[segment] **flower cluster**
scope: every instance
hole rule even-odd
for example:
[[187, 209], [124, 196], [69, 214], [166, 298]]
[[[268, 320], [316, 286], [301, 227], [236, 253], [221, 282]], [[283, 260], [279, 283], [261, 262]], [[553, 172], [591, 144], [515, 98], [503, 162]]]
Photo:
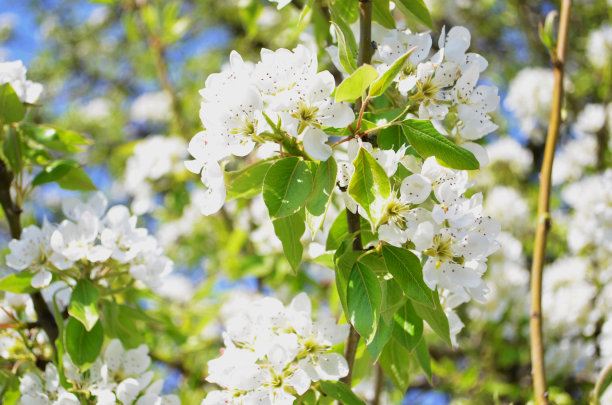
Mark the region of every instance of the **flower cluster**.
[[49, 285], [55, 273], [59, 278], [70, 277], [73, 271], [89, 271], [91, 276], [102, 275], [110, 270], [127, 270], [132, 277], [145, 283], [150, 286], [155, 286], [160, 278], [172, 271], [172, 261], [162, 254], [155, 238], [149, 235], [147, 229], [136, 227], [137, 218], [130, 215], [129, 210], [124, 205], [116, 205], [107, 210], [107, 199], [100, 193], [95, 193], [85, 202], [75, 198], [64, 199], [62, 203], [63, 212], [67, 218], [58, 225], [53, 225], [46, 221], [42, 228], [32, 225], [25, 228], [19, 240], [12, 240], [9, 244], [10, 254], [6, 256], [6, 262], [9, 267], [21, 271], [27, 270], [35, 273], [30, 284], [36, 288], [43, 288]]
[[0, 85], [7, 83], [9, 83], [21, 101], [27, 103], [35, 103], [39, 98], [43, 90], [43, 86], [39, 83], [33, 82], [26, 79], [27, 70], [20, 59], [15, 61], [5, 62], [0, 62]]
[[203, 99], [199, 115], [206, 130], [195, 135], [189, 145], [189, 152], [195, 159], [185, 163], [189, 171], [202, 175], [202, 180], [207, 189], [207, 204], [203, 205], [202, 213], [207, 215], [218, 211], [225, 201], [225, 183], [219, 162], [231, 156], [247, 156], [254, 148], [256, 143], [273, 142], [282, 144], [288, 140], [297, 140], [302, 142], [305, 153], [318, 160], [326, 160], [331, 154], [331, 147], [327, 143], [328, 135], [321, 129], [325, 127], [344, 128], [354, 120], [354, 113], [348, 104], [335, 102], [330, 96], [335, 88], [335, 80], [329, 71], [318, 72], [317, 55], [301, 44], [292, 51], [284, 49], [273, 51], [265, 49], [261, 50], [261, 61], [254, 65], [245, 63], [237, 52], [231, 52], [229, 67], [220, 73], [210, 75], [206, 81], [205, 88], [200, 91]]
[[305, 394], [312, 382], [322, 380], [336, 380], [348, 374], [348, 364], [342, 355], [330, 351], [333, 347], [346, 339], [349, 331], [348, 324], [337, 325], [333, 318], [321, 319], [313, 323], [311, 316], [311, 302], [304, 292], [294, 298], [289, 306], [285, 307], [279, 300], [269, 297], [263, 298], [252, 303], [246, 312], [235, 316], [227, 321], [226, 330], [223, 335], [226, 347], [219, 358], [209, 361], [207, 381], [220, 385], [225, 389], [210, 392], [201, 405], [255, 403], [292, 404], [297, 395]]
[[481, 72], [485, 70], [489, 63], [479, 54], [466, 52], [470, 46], [471, 37], [469, 32], [464, 26], [454, 26], [447, 35], [444, 28], [438, 40], [439, 50], [432, 56], [428, 58], [432, 44], [432, 39], [429, 33], [413, 33], [408, 30], [403, 31], [393, 30], [381, 41], [373, 58], [373, 65], [383, 73], [392, 63], [409, 50], [413, 50], [403, 70], [395, 79], [399, 92], [411, 101], [418, 103], [418, 119], [443, 120], [449, 116], [449, 112], [455, 112], [457, 118], [445, 123], [459, 142], [469, 141], [479, 139], [497, 129], [497, 125], [492, 122], [489, 113], [495, 111], [499, 103], [498, 88], [493, 86], [477, 84]]
[[[434, 157], [425, 160], [420, 169], [409, 164], [415, 172], [403, 178], [400, 188], [397, 193], [391, 195], [384, 208], [384, 223], [378, 229], [379, 239], [396, 246], [405, 246], [410, 241], [416, 253], [426, 258], [423, 268], [424, 281], [432, 290], [438, 287], [442, 289], [442, 296], [447, 297], [445, 309], [449, 310], [473, 298], [479, 301], [484, 301], [487, 288], [481, 277], [485, 273], [487, 258], [500, 247], [496, 239], [500, 231], [500, 226], [495, 220], [482, 214], [482, 193], [477, 193], [468, 198], [464, 195], [469, 187], [467, 171], [448, 169], [438, 164]], [[429, 199], [432, 192], [436, 200]], [[458, 326], [456, 333], [462, 328]], [[450, 316], [451, 321], [456, 317]], [[460, 322], [457, 317], [455, 323]]]
[[[82, 372], [74, 365], [68, 355], [64, 354], [63, 363], [67, 381], [86, 399], [95, 399], [97, 405], [114, 405], [118, 403], [125, 405], [180, 405], [179, 398], [174, 395], [161, 395], [163, 380], [153, 382], [154, 372], [149, 370], [151, 363], [147, 345], [142, 345], [135, 349], [125, 350], [119, 340], [114, 339], [108, 345], [103, 355], [95, 361], [88, 371]], [[69, 392], [59, 384], [59, 377], [56, 367], [52, 364], [48, 364], [44, 374], [44, 381], [36, 374], [32, 372], [25, 374], [21, 379], [20, 390], [22, 395], [21, 402], [25, 405], [77, 405], [81, 403], [75, 394]]]

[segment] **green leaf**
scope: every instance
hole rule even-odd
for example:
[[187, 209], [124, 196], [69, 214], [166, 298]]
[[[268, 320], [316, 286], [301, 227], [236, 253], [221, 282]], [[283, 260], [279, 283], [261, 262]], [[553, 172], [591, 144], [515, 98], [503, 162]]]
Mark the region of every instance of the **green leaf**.
[[263, 199], [268, 209], [271, 218], [277, 218], [287, 216], [295, 213], [303, 206], [311, 193], [313, 184], [312, 174], [307, 164], [297, 157], [290, 157], [275, 162], [269, 169], [265, 177], [263, 185]]
[[435, 304], [433, 300], [432, 292], [423, 280], [422, 268], [419, 260], [411, 251], [396, 247], [387, 245], [383, 245], [382, 250], [387, 268], [391, 274], [401, 287], [408, 298], [427, 306], [434, 308]]
[[100, 353], [103, 343], [104, 331], [101, 323], [97, 322], [91, 330], [87, 331], [81, 322], [75, 318], [70, 317], [65, 329], [65, 348], [75, 365], [83, 367], [89, 365], [94, 362]]
[[435, 129], [430, 121], [426, 120], [417, 120], [409, 119], [402, 122], [402, 127], [409, 141], [416, 151], [424, 158], [435, 156], [438, 161], [443, 165], [454, 169], [471, 170], [479, 169], [479, 162], [470, 151], [454, 144]]
[[62, 176], [57, 180], [57, 184], [62, 188], [67, 190], [86, 191], [94, 191], [98, 189], [93, 183], [91, 179], [83, 169], [79, 167], [69, 169], [67, 173]]
[[0, 84], [0, 124], [7, 124], [21, 121], [25, 116], [26, 109], [12, 87], [9, 83]]
[[395, 314], [393, 320], [393, 326], [392, 335], [396, 341], [400, 344], [407, 350], [411, 352], [417, 345], [422, 338], [423, 328], [423, 321], [416, 313], [410, 300], [408, 300]]
[[391, 337], [385, 346], [379, 358], [379, 362], [385, 373], [392, 381], [395, 387], [404, 393], [410, 384], [410, 370], [411, 356], [409, 352], [392, 337]]
[[88, 139], [76, 132], [52, 127], [42, 126], [25, 123], [20, 126], [20, 128], [25, 136], [32, 139], [50, 149], [67, 153], [74, 153], [83, 150], [78, 146], [86, 145], [92, 143]]
[[306, 207], [306, 217], [313, 239], [323, 223], [332, 197], [334, 188], [336, 184], [337, 166], [336, 162], [332, 156], [326, 161], [320, 162], [317, 167], [315, 172], [313, 190], [310, 197], [307, 202]]
[[430, 29], [434, 29], [432, 20], [429, 12], [426, 5], [423, 0], [399, 0], [395, 2], [399, 9], [404, 15], [409, 16], [410, 13], [417, 18], [421, 22]]
[[227, 192], [227, 200], [239, 198], [249, 199], [257, 195], [262, 192], [263, 183], [267, 172], [274, 163], [274, 160], [263, 160], [252, 164], [240, 170], [228, 172], [225, 173], [225, 177]]
[[337, 102], [346, 101], [353, 102], [358, 98], [362, 96], [370, 85], [379, 75], [375, 68], [368, 64], [364, 64], [357, 69], [338, 86], [335, 95], [335, 101]]
[[415, 358], [427, 377], [427, 378], [431, 385], [432, 380], [432, 376], [431, 361], [430, 357], [429, 352], [425, 338], [422, 338], [416, 348], [413, 354]]
[[31, 286], [31, 281], [35, 274], [27, 271], [23, 271], [18, 273], [12, 274], [0, 279], [0, 290], [9, 292], [17, 294], [26, 294], [32, 293], [37, 291], [37, 289]]
[[[337, 13], [342, 16], [345, 21], [349, 24], [352, 24], [358, 21], [359, 17], [359, 11], [358, 0], [333, 0], [332, 2], [328, 2], [331, 8]], [[354, 47], [357, 48], [357, 46]]]
[[9, 164], [11, 170], [17, 173], [21, 172], [23, 165], [24, 156], [26, 153], [26, 149], [21, 137], [13, 128], [9, 128], [6, 134], [6, 137], [3, 143], [3, 152]]
[[420, 304], [414, 301], [414, 309], [417, 315], [429, 324], [433, 331], [446, 342], [450, 345], [452, 345], [450, 337], [450, 332], [448, 319], [439, 300], [438, 292], [433, 290], [433, 299], [435, 304], [435, 308], [431, 308]]
[[388, 127], [381, 130], [378, 134], [377, 141], [378, 139], [378, 145], [381, 149], [388, 150], [392, 149], [397, 152], [403, 145], [410, 145], [407, 137], [402, 129], [401, 125], [393, 125]]
[[349, 280], [353, 268], [358, 258], [364, 252], [358, 251], [354, 251], [349, 249], [349, 250], [343, 253], [337, 260], [335, 270], [336, 287], [338, 292], [340, 302], [344, 310], [345, 314], [349, 317], [349, 312], [347, 302], [347, 296]]
[[554, 10], [548, 13], [545, 19], [544, 26], [540, 22], [539, 29], [539, 37], [542, 42], [550, 52], [554, 52], [556, 40], [554, 32], [554, 20], [558, 15], [558, 11]]
[[357, 48], [352, 48], [350, 44], [351, 40], [346, 38], [352, 38], [353, 43], [355, 40], [352, 33], [349, 27], [347, 30], [346, 37], [343, 31], [342, 27], [335, 22], [332, 22], [336, 35], [338, 46], [339, 57], [340, 63], [347, 73], [351, 74], [356, 71], [357, 67], [355, 59], [355, 49]]
[[369, 97], [377, 97], [382, 95], [391, 84], [397, 75], [401, 72], [409, 57], [414, 52], [415, 48], [411, 49], [399, 58], [380, 76], [371, 84], [369, 92]]
[[77, 168], [79, 164], [75, 161], [70, 159], [60, 159], [62, 160], [57, 160], [46, 166], [34, 179], [32, 183], [35, 186], [56, 181], [65, 175], [73, 168]]
[[134, 321], [133, 312], [130, 307], [124, 305], [120, 305], [113, 301], [108, 300], [104, 300], [102, 306], [102, 321], [104, 325], [104, 331], [111, 337], [119, 339], [126, 349], [135, 348], [143, 342], [143, 337], [137, 329]]
[[321, 380], [319, 383], [322, 391], [330, 397], [331, 397], [346, 405], [366, 405], [361, 399], [357, 397], [349, 387], [343, 383], [339, 381], [329, 381]]
[[376, 276], [372, 270], [362, 263], [356, 262], [353, 267], [349, 278], [347, 294], [347, 303], [349, 318], [351, 322], [359, 334], [365, 339], [368, 344], [373, 340], [379, 320], [382, 297], [382, 293], [380, 285]]
[[376, 333], [371, 343], [367, 347], [370, 354], [376, 361], [382, 353], [385, 346], [391, 337], [393, 326], [392, 322], [387, 322], [381, 317], [380, 321], [377, 328]]
[[303, 246], [300, 239], [305, 230], [304, 218], [301, 212], [296, 212], [296, 213], [288, 216], [275, 219], [272, 220], [276, 236], [281, 240], [284, 253], [292, 268], [297, 271], [302, 258], [303, 250]]
[[361, 147], [353, 163], [355, 170], [348, 188], [348, 193], [366, 212], [373, 226], [376, 227], [383, 215], [384, 206], [390, 195], [390, 182], [384, 170], [368, 151]]
[[372, 2], [372, 16], [373, 20], [388, 29], [395, 29], [396, 27], [394, 18], [390, 12], [389, 5], [389, 0], [376, 0]]
[[95, 286], [87, 280], [79, 280], [75, 286], [72, 293], [68, 309], [69, 314], [81, 322], [88, 332], [90, 331], [99, 319], [99, 315], [97, 307], [97, 303], [99, 298], [99, 294]]

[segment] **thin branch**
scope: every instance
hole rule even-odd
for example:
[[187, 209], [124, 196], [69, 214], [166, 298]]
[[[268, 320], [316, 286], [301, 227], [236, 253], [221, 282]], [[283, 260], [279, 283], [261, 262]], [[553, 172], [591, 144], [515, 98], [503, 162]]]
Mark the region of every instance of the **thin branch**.
[[554, 85], [552, 105], [549, 125], [540, 177], [540, 183], [537, 220], [533, 259], [531, 271], [531, 306], [530, 327], [532, 371], [536, 405], [548, 404], [548, 397], [544, 359], [544, 348], [542, 334], [542, 314], [541, 310], [542, 274], [545, 256], [547, 234], [550, 227], [550, 216], [549, 209], [551, 185], [551, 176], [554, 157], [561, 121], [561, 111], [563, 95], [563, 82], [565, 59], [568, 35], [571, 0], [563, 0], [561, 9], [556, 54], [552, 54], [554, 73]]
[[376, 364], [375, 386], [375, 393], [374, 398], [372, 402], [372, 405], [379, 405], [380, 403], [381, 396], [382, 392], [382, 388], [384, 380], [384, 374], [382, 368], [380, 364]]
[[[11, 184], [13, 180], [13, 173], [9, 171], [4, 161], [0, 158], [0, 204], [5, 214], [11, 232], [11, 236], [15, 239], [19, 239], [22, 231], [20, 220], [21, 208], [15, 204], [11, 197], [10, 190]], [[59, 335], [59, 331], [55, 319], [41, 293], [39, 291], [30, 294], [37, 316], [38, 322], [42, 327], [46, 334], [54, 350], [56, 349], [55, 342]]]
[[[373, 51], [371, 36], [372, 10], [372, 0], [359, 0], [360, 22], [360, 34], [358, 66], [371, 62]], [[345, 351], [344, 355], [349, 365], [349, 373], [341, 381], [351, 388], [352, 375], [356, 352], [359, 341], [359, 335], [352, 325], [351, 326], [348, 339], [345, 346]], [[353, 250], [358, 251], [363, 250], [363, 246], [360, 232], [360, 217], [357, 211], [355, 214], [346, 208], [348, 227], [348, 232], [352, 234], [356, 233], [356, 237], [353, 241]], [[362, 105], [360, 98], [354, 105], [354, 112], [360, 112]]]

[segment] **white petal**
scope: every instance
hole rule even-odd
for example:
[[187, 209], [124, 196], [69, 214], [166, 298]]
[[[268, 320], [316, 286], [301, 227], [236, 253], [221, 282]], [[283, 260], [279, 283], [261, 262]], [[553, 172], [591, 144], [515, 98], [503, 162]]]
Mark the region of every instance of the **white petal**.
[[420, 174], [412, 174], [403, 180], [400, 187], [401, 197], [404, 201], [414, 204], [419, 204], [425, 201], [430, 195], [432, 188], [431, 181], [426, 177]]
[[49, 285], [52, 279], [52, 274], [49, 272], [45, 270], [41, 270], [32, 278], [31, 283], [32, 287], [37, 288], [41, 288], [45, 287]]
[[338, 380], [348, 374], [349, 368], [346, 359], [341, 355], [337, 353], [325, 353], [320, 356], [316, 368], [321, 380]]
[[326, 144], [328, 137], [326, 133], [321, 130], [309, 127], [306, 130], [303, 137], [303, 143], [306, 153], [315, 159], [322, 161], [326, 161], [331, 155], [332, 149], [330, 145]]

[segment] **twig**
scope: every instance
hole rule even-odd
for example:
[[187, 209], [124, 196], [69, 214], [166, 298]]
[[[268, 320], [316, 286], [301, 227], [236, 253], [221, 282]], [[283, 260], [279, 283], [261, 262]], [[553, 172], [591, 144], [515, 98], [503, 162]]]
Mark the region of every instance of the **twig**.
[[382, 392], [382, 388], [384, 380], [384, 376], [382, 368], [380, 364], [377, 364], [376, 368], [375, 383], [375, 395], [373, 401], [372, 400], [372, 405], [379, 405], [380, 403], [381, 396]]
[[[373, 51], [371, 37], [372, 9], [372, 4], [371, 0], [359, 0], [360, 22], [360, 36], [358, 66], [371, 62]], [[348, 339], [345, 346], [345, 351], [344, 355], [349, 366], [349, 373], [341, 381], [350, 387], [352, 379], [352, 374], [355, 357], [359, 340], [359, 335], [352, 325], [351, 326]], [[358, 213], [352, 213], [348, 208], [346, 210], [349, 234], [356, 234], [353, 244], [353, 250], [358, 251], [363, 250], [362, 240], [360, 233], [360, 217]], [[362, 106], [361, 99], [354, 104], [354, 112], [360, 112]]]
[[547, 234], [550, 227], [550, 217], [549, 208], [551, 184], [551, 176], [555, 150], [558, 138], [561, 121], [561, 110], [563, 95], [563, 77], [568, 34], [571, 0], [562, 0], [556, 54], [552, 54], [554, 74], [554, 85], [552, 105], [549, 125], [540, 177], [540, 183], [537, 220], [533, 259], [531, 271], [531, 306], [530, 327], [532, 371], [536, 405], [548, 404], [548, 397], [544, 359], [544, 348], [542, 334], [542, 314], [541, 310], [542, 274], [545, 256]]

